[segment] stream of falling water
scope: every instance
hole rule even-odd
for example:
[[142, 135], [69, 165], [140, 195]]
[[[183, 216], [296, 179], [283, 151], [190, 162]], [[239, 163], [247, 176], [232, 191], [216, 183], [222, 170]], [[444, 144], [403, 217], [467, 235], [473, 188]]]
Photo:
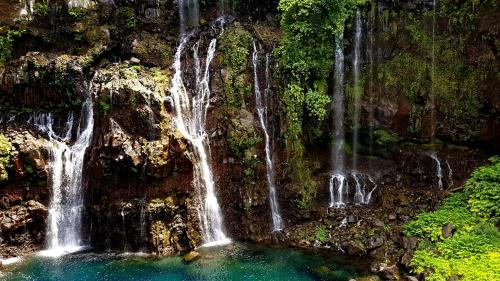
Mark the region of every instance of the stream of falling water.
[[[265, 148], [266, 170], [267, 183], [269, 191], [269, 196], [273, 225], [273, 231], [281, 231], [283, 228], [283, 222], [280, 214], [276, 191], [276, 187], [274, 165], [272, 157], [272, 152], [271, 148], [272, 142], [268, 129], [268, 105], [262, 101], [267, 100], [268, 96], [263, 98], [260, 89], [258, 74], [259, 51], [254, 41], [253, 46], [254, 50], [252, 58], [254, 77], [254, 89], [256, 101], [256, 107], [259, 120], [265, 139]], [[269, 56], [266, 56], [266, 67], [265, 71], [267, 88], [270, 86]], [[270, 93], [269, 89], [266, 89], [265, 93]]]
[[345, 206], [346, 202], [345, 201], [346, 197], [343, 193], [348, 191], [346, 178], [344, 174], [344, 156], [343, 152], [345, 135], [344, 130], [344, 78], [344, 65], [343, 42], [343, 36], [341, 35], [336, 37], [335, 54], [335, 84], [333, 101], [334, 119], [334, 134], [332, 150], [333, 171], [330, 180], [330, 184], [329, 188], [330, 192], [330, 207], [335, 207], [337, 208]]
[[[188, 90], [183, 80], [183, 73], [181, 57], [191, 36], [182, 32], [179, 45], [176, 51], [173, 66], [175, 72], [170, 90], [174, 121], [177, 128], [184, 138], [190, 142], [192, 146], [191, 160], [193, 164], [193, 171], [194, 175], [193, 184], [198, 196], [199, 204], [199, 215], [204, 246], [212, 246], [230, 243], [230, 239], [225, 234], [221, 210], [216, 196], [215, 185], [210, 165], [210, 153], [208, 136], [205, 130], [207, 114], [211, 95], [209, 84], [210, 80], [210, 65], [214, 57], [217, 40], [212, 38], [208, 48], [203, 69], [201, 64], [198, 50], [200, 41], [196, 43], [193, 49], [195, 73], [195, 86]], [[184, 4], [189, 2], [188, 9], [198, 9], [197, 1], [191, 0], [180, 0], [181, 28], [184, 32], [188, 24], [194, 21], [192, 17], [198, 18], [198, 11], [185, 10]]]
[[48, 167], [48, 176], [51, 187], [52, 195], [49, 208], [47, 241], [48, 249], [42, 252], [42, 255], [57, 256], [76, 251], [83, 247], [81, 238], [82, 214], [84, 206], [82, 174], [83, 170], [85, 153], [91, 142], [94, 123], [92, 94], [92, 82], [87, 88], [86, 99], [82, 107], [77, 137], [73, 145], [67, 144], [72, 138], [73, 122], [73, 115], [69, 114], [65, 127], [65, 132], [59, 136], [54, 130], [54, 120], [51, 113], [35, 115], [31, 121], [37, 126], [39, 130], [47, 134], [49, 138], [48, 147], [49, 154]]
[[437, 155], [438, 154], [434, 152], [430, 154], [430, 157], [435, 161], [436, 165], [436, 175], [438, 182], [438, 187], [441, 191], [443, 188], [443, 175], [442, 170], [441, 163]]
[[356, 12], [355, 23], [354, 46], [353, 69], [354, 76], [353, 99], [353, 123], [352, 127], [353, 131], [352, 148], [353, 153], [352, 160], [352, 169], [355, 170], [357, 169], [357, 155], [359, 143], [360, 110], [361, 104], [361, 98], [362, 92], [360, 82], [360, 68], [361, 52], [360, 54], [361, 46], [362, 30], [361, 13], [358, 8]]

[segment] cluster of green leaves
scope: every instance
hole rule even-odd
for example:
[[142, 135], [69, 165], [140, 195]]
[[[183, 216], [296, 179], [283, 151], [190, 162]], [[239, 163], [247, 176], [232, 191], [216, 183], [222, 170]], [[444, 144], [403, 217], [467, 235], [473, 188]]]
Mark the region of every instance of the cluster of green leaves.
[[120, 24], [125, 27], [129, 29], [132, 29], [136, 27], [138, 23], [138, 20], [135, 14], [135, 12], [133, 8], [129, 7], [121, 7], [117, 9], [116, 14], [117, 19]]
[[11, 147], [12, 147], [8, 139], [2, 134], [0, 134], [0, 182], [8, 179], [8, 175], [6, 169], [6, 167], [8, 167], [10, 163], [11, 153]]
[[40, 3], [35, 3], [33, 7], [33, 14], [38, 17], [44, 17], [48, 15], [50, 10], [49, 4], [47, 3], [42, 2]]
[[25, 30], [21, 29], [8, 29], [0, 27], [0, 65], [2, 65], [6, 61], [11, 58], [15, 41], [22, 36], [25, 32]]
[[254, 132], [248, 132], [245, 130], [240, 128], [237, 128], [229, 130], [228, 137], [229, 147], [232, 153], [241, 159], [245, 158], [248, 150], [257, 144], [261, 143], [261, 138]]
[[383, 129], [378, 129], [373, 132], [374, 137], [376, 145], [385, 146], [396, 144], [399, 140], [399, 138], [397, 134]]
[[328, 233], [327, 229], [323, 226], [318, 226], [315, 233], [315, 240], [316, 240], [322, 243], [326, 242], [328, 238]]
[[491, 221], [496, 224], [500, 222], [500, 157], [494, 157], [490, 158], [492, 164], [478, 169], [473, 173], [471, 178], [465, 183], [465, 189], [470, 195], [468, 201], [469, 208], [474, 214], [480, 217]]
[[[434, 212], [421, 214], [413, 221], [404, 226], [404, 231], [406, 235], [419, 237], [424, 239], [415, 253], [411, 263], [415, 273], [427, 272], [426, 280], [445, 281], [454, 275], [461, 276], [462, 280], [478, 281], [497, 280], [500, 276], [500, 232], [495, 224], [499, 222], [499, 214], [497, 209], [500, 204], [500, 159], [496, 157], [491, 159], [493, 164], [477, 169], [465, 184], [465, 191], [452, 195], [443, 201], [442, 206]], [[442, 234], [442, 227], [447, 224], [452, 224], [455, 230], [453, 236], [445, 239]]]

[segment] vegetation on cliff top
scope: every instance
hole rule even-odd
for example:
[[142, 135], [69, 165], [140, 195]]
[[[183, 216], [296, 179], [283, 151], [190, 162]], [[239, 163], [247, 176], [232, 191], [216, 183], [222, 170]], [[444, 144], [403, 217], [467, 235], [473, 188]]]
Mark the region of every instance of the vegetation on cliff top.
[[[405, 225], [405, 235], [416, 236], [423, 239], [414, 255], [412, 262], [413, 271], [419, 274], [424, 272], [427, 276], [426, 280], [444, 281], [455, 275], [461, 276], [462, 280], [479, 281], [498, 280], [500, 276], [500, 232], [497, 226], [500, 218], [500, 157], [495, 157], [490, 159], [492, 163], [476, 170], [465, 184], [465, 189], [462, 193], [453, 194], [444, 201], [439, 209], [431, 213], [420, 214], [417, 219]], [[449, 233], [443, 230], [444, 226], [451, 227], [453, 231]]]

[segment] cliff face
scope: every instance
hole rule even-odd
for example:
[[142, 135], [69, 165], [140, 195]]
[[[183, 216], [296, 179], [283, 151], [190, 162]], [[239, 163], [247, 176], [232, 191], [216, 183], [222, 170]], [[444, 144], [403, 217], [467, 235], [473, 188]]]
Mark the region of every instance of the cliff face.
[[[361, 74], [364, 89], [361, 101], [359, 167], [346, 180], [351, 189], [347, 208], [329, 209], [331, 158], [331, 122], [320, 123], [323, 133], [306, 141], [304, 169], [309, 171], [315, 184], [313, 189], [295, 184], [282, 134], [285, 123], [281, 98], [286, 84], [279, 70], [279, 49], [281, 32], [275, 3], [264, 1], [244, 2], [240, 5], [225, 8], [230, 17], [226, 19], [223, 33], [218, 36], [216, 56], [209, 68], [211, 95], [206, 132], [210, 140], [211, 164], [227, 232], [233, 239], [311, 247], [328, 247], [354, 255], [367, 255], [377, 260], [373, 271], [385, 271], [379, 263], [388, 257], [391, 263], [403, 262], [400, 249], [413, 250], [401, 237], [401, 225], [420, 211], [435, 208], [446, 189], [457, 188], [475, 167], [483, 163], [491, 151], [479, 149], [479, 143], [495, 148], [498, 143], [499, 103], [495, 90], [499, 80], [493, 72], [499, 66], [496, 45], [478, 44], [470, 33], [458, 51], [449, 46], [462, 31], [449, 29], [444, 16], [438, 16], [433, 47], [429, 46], [429, 3], [391, 5], [378, 1], [362, 7], [364, 29]], [[94, 134], [84, 167], [85, 188], [84, 239], [95, 248], [132, 251], [147, 250], [166, 254], [186, 251], [201, 244], [196, 192], [192, 187], [193, 165], [190, 160], [191, 144], [175, 129], [169, 90], [174, 71], [171, 67], [179, 35], [177, 6], [171, 1], [136, 1], [134, 6], [124, 2], [96, 3], [86, 8], [70, 8], [62, 2], [35, 3], [32, 10], [14, 1], [0, 0], [0, 34], [8, 43], [1, 47], [0, 74], [1, 136], [5, 136], [5, 151], [0, 149], [0, 170], [7, 176], [0, 181], [0, 240], [2, 256], [20, 255], [44, 248], [49, 191], [47, 138], [32, 122], [35, 113], [50, 112], [59, 120], [55, 127], [60, 129], [71, 111], [77, 119], [85, 90], [91, 85], [95, 116]], [[272, 82], [269, 114], [279, 204], [285, 227], [283, 232], [272, 234], [263, 135], [256, 112], [252, 58], [254, 41], [260, 47], [259, 80], [265, 81], [264, 59], [267, 53]], [[200, 29], [194, 36], [200, 40], [200, 50], [206, 50], [210, 39], [218, 35], [211, 26], [222, 9], [214, 3], [205, 3], [201, 8]], [[479, 21], [472, 23], [496, 42], [498, 32], [492, 12], [480, 10]], [[352, 118], [353, 99], [351, 68], [346, 66], [347, 114], [344, 121], [349, 139], [354, 129]], [[353, 205], [356, 184], [373, 193], [369, 205]], [[439, 85], [430, 86], [430, 53], [433, 48]], [[195, 63], [187, 51], [182, 57], [188, 67]], [[344, 152], [349, 159], [353, 152], [347, 144]], [[432, 89], [437, 103], [428, 104]], [[348, 38], [351, 31], [348, 24], [344, 36]], [[186, 70], [185, 77], [196, 75]], [[347, 55], [346, 65], [353, 60]], [[447, 69], [452, 59], [454, 68]]]

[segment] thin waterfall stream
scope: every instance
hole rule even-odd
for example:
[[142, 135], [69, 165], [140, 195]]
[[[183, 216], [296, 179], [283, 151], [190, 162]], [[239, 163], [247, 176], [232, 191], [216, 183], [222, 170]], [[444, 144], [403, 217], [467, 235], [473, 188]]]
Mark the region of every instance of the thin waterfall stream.
[[361, 103], [361, 99], [362, 91], [360, 83], [360, 72], [361, 50], [362, 28], [361, 17], [361, 13], [359, 9], [357, 9], [355, 19], [354, 49], [353, 64], [353, 78], [354, 82], [353, 89], [353, 107], [352, 130], [353, 130], [352, 145], [353, 156], [352, 157], [352, 168], [355, 172], [357, 168], [357, 158], [359, 143], [360, 112]]
[[[257, 113], [264, 136], [265, 144], [266, 175], [269, 192], [269, 196], [273, 225], [273, 231], [281, 231], [284, 227], [281, 215], [280, 214], [276, 191], [276, 184], [274, 166], [271, 147], [272, 143], [271, 137], [268, 130], [269, 126], [268, 117], [268, 104], [264, 101], [268, 101], [269, 97], [262, 97], [262, 94], [260, 90], [258, 71], [259, 55], [259, 51], [254, 40], [253, 45], [254, 49], [252, 58], [254, 78], [254, 89]], [[267, 85], [264, 93], [269, 94], [270, 92], [270, 81], [269, 60], [269, 56], [266, 54], [266, 67], [265, 72]]]
[[335, 83], [333, 100], [334, 120], [334, 131], [332, 151], [333, 171], [330, 180], [329, 188], [330, 194], [330, 207], [340, 208], [346, 206], [346, 197], [343, 192], [348, 192], [348, 183], [344, 174], [345, 167], [343, 150], [345, 141], [344, 122], [344, 64], [343, 41], [343, 35], [336, 36], [335, 51], [335, 71], [334, 75]]

